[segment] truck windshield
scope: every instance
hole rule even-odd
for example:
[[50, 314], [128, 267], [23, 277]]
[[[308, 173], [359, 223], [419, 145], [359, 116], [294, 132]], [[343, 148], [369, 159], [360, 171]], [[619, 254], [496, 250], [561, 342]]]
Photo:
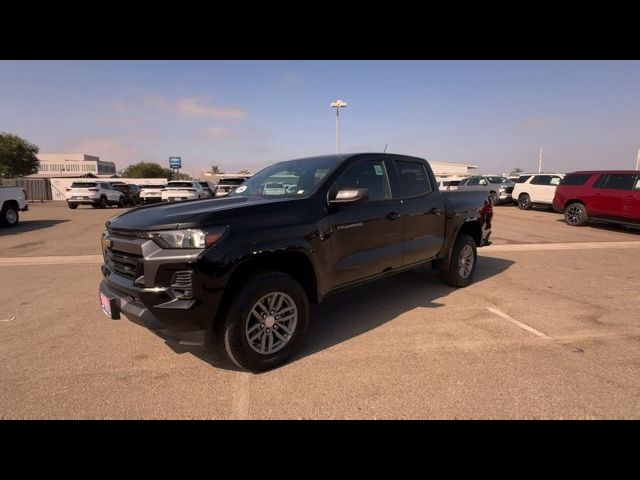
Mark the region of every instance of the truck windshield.
[[280, 162], [268, 167], [257, 173], [232, 192], [229, 196], [233, 196], [273, 198], [300, 198], [309, 196], [318, 188], [328, 174], [338, 166], [342, 159], [332, 156], [316, 157]]

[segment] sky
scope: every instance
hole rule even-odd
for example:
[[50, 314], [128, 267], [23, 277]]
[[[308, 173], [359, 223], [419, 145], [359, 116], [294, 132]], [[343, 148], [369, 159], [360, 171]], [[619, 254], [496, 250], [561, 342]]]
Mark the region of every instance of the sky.
[[504, 173], [518, 167], [526, 171], [537, 171], [539, 149], [543, 148], [544, 170], [561, 172], [582, 169], [633, 168], [640, 143], [640, 61], [179, 61], [128, 61], [0, 61], [0, 131], [16, 134], [39, 146], [41, 153], [85, 153], [115, 162], [118, 169], [140, 161], [154, 161], [168, 167], [169, 156], [182, 156], [183, 172], [196, 175], [216, 164], [229, 174], [246, 168], [253, 171], [278, 161], [335, 152], [335, 111], [329, 103], [341, 98], [349, 104], [340, 114], [341, 152], [384, 151], [413, 155], [435, 161], [478, 165], [480, 173]]

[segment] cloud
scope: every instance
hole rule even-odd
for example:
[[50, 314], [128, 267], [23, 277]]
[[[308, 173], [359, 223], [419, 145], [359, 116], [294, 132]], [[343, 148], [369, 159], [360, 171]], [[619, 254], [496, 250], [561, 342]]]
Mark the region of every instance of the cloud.
[[224, 139], [232, 137], [234, 135], [230, 129], [223, 127], [213, 126], [206, 129], [200, 133], [199, 137], [209, 139]]
[[146, 105], [157, 108], [166, 112], [177, 114], [183, 117], [190, 118], [207, 117], [211, 118], [232, 120], [241, 119], [247, 116], [247, 112], [243, 108], [232, 106], [220, 106], [208, 104], [206, 98], [200, 97], [181, 97], [174, 100], [169, 100], [159, 95], [150, 95], [145, 98]]

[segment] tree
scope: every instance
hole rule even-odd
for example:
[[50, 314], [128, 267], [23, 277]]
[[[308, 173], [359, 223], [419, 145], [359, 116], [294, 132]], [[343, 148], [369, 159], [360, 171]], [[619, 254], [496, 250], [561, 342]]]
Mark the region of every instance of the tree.
[[139, 162], [124, 169], [121, 176], [128, 178], [165, 178], [169, 180], [173, 178], [173, 173], [169, 168], [164, 168], [159, 164], [152, 162]]
[[211, 173], [213, 174], [217, 174], [221, 173], [218, 165], [212, 165], [211, 168]]
[[516, 176], [524, 172], [522, 168], [516, 167], [518, 168], [515, 168], [511, 171], [510, 176]]
[[9, 178], [20, 177], [36, 173], [38, 172], [39, 162], [36, 156], [39, 150], [38, 146], [30, 143], [16, 135], [8, 133], [0, 132], [0, 178]]

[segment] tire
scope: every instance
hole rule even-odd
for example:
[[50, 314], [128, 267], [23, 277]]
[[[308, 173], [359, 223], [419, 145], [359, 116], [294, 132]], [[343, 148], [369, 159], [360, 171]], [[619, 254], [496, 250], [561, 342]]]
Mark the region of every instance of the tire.
[[120, 198], [119, 196], [118, 205], [117, 203], [118, 208], [124, 208], [126, 206], [124, 198], [121, 196]]
[[[308, 324], [309, 306], [306, 292], [294, 278], [286, 274], [268, 270], [250, 278], [236, 295], [227, 312], [222, 334], [225, 352], [229, 359], [239, 367], [254, 372], [261, 372], [280, 366], [290, 359], [300, 345]], [[276, 321], [276, 315], [270, 315], [263, 307], [269, 307], [272, 299], [289, 320], [282, 323]], [[263, 312], [260, 318], [251, 312]], [[258, 336], [251, 342], [251, 335]], [[258, 305], [262, 302], [266, 304], [262, 307]], [[257, 351], [264, 348], [264, 352]], [[273, 350], [270, 354], [269, 347]], [[279, 312], [274, 308], [275, 313]]]
[[15, 227], [19, 222], [19, 211], [15, 206], [10, 204], [11, 205], [5, 205], [2, 209], [0, 213], [0, 225], [7, 227]]
[[573, 226], [581, 226], [585, 225], [588, 221], [588, 216], [587, 211], [584, 205], [580, 203], [575, 202], [566, 206], [564, 211], [565, 221], [568, 225]]
[[108, 206], [108, 201], [106, 197], [105, 196], [101, 196], [98, 204], [98, 208], [103, 209], [107, 208]]
[[[477, 261], [477, 253], [475, 241], [468, 235], [464, 234], [460, 234], [457, 239], [453, 247], [449, 267], [446, 271], [440, 272], [445, 283], [455, 287], [464, 287], [469, 285], [472, 281]], [[462, 263], [465, 263], [464, 269]]]
[[532, 204], [531, 199], [529, 195], [525, 193], [522, 193], [518, 198], [518, 207], [522, 210], [529, 210], [532, 208]]
[[78, 208], [78, 204], [73, 204], [69, 203], [68, 206], [71, 209], [76, 209]]
[[496, 192], [490, 192], [489, 195], [489, 197], [492, 203], [492, 205], [496, 205], [497, 203], [497, 196]]

